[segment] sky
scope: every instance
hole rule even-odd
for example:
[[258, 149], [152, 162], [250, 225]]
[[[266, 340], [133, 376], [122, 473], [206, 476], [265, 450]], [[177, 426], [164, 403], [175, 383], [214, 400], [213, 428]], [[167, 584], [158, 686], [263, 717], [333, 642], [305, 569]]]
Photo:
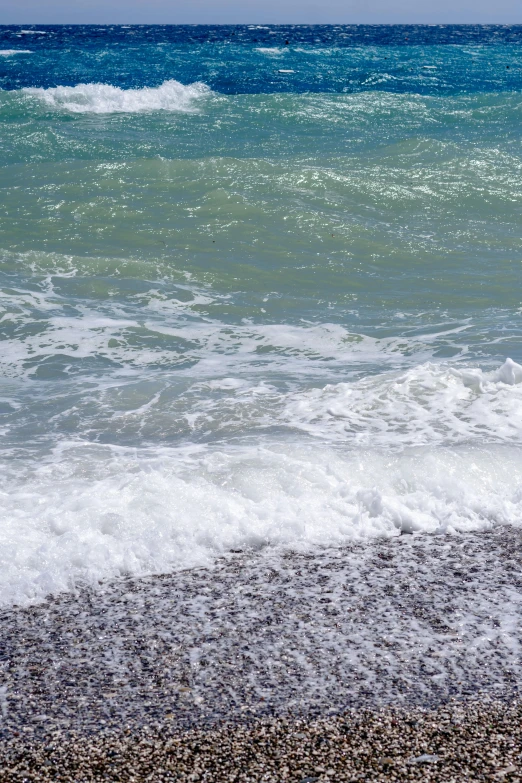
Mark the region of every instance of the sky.
[[522, 2], [518, 0], [428, 0], [188, 0], [93, 0], [0, 0], [0, 24], [54, 24], [83, 23], [108, 24], [127, 23], [146, 24], [163, 23], [167, 24], [302, 23], [522, 23]]

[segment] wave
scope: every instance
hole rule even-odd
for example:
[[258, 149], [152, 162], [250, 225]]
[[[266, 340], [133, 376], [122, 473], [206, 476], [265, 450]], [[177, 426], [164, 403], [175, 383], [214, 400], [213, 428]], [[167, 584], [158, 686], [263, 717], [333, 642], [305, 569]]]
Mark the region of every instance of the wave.
[[522, 444], [522, 366], [508, 358], [497, 371], [485, 372], [478, 368], [463, 368], [427, 363], [415, 366], [402, 373], [392, 372], [366, 377], [355, 382], [334, 384], [289, 396], [283, 418], [297, 429], [316, 437], [363, 447], [374, 447], [398, 450], [425, 445], [498, 442]]
[[255, 47], [255, 51], [270, 57], [278, 57], [284, 54], [287, 50], [286, 48], [276, 47]]
[[337, 546], [378, 537], [394, 537], [406, 533], [450, 534], [487, 529], [506, 524], [519, 526], [522, 518], [522, 468], [519, 449], [503, 445], [488, 448], [422, 449], [394, 457], [374, 451], [340, 452], [331, 448], [272, 440], [222, 448], [194, 445], [181, 448], [140, 450], [90, 444], [65, 444], [40, 464], [4, 466], [0, 487], [2, 522], [0, 534], [0, 604], [26, 604], [43, 599], [46, 595], [120, 576], [170, 572], [179, 568], [209, 565], [232, 549], [313, 551], [322, 546]]
[[[495, 371], [423, 364], [400, 373], [385, 372], [358, 380], [285, 394], [265, 381], [254, 385], [237, 377], [202, 381], [172, 390], [172, 373], [157, 378], [154, 387], [142, 385], [138, 376], [116, 378], [98, 393], [92, 388], [82, 404], [74, 388], [63, 412], [55, 411], [54, 424], [62, 414], [67, 422], [67, 441], [58, 441], [49, 453], [12, 460], [7, 449], [0, 465], [0, 604], [31, 603], [54, 593], [128, 574], [141, 575], [209, 565], [234, 548], [313, 551], [322, 547], [409, 533], [450, 534], [491, 529], [503, 525], [522, 525], [522, 367], [509, 359]], [[27, 401], [1, 399], [12, 424], [19, 415], [25, 432]], [[134, 446], [87, 442], [98, 434], [105, 438], [124, 434]], [[71, 432], [71, 413], [82, 418], [82, 431]], [[183, 430], [183, 440], [172, 446], [175, 430]], [[158, 445], [157, 432], [170, 437]], [[146, 441], [150, 432], [156, 442]]]
[[0, 50], [0, 56], [4, 57], [8, 57], [13, 56], [19, 54], [33, 54], [32, 50], [18, 49], [8, 49], [4, 50]]
[[176, 111], [187, 112], [194, 111], [197, 100], [210, 94], [210, 88], [200, 81], [186, 86], [175, 80], [167, 80], [157, 88], [146, 87], [139, 89], [123, 89], [107, 84], [79, 84], [73, 87], [63, 86], [52, 88], [22, 88], [22, 93], [40, 100], [48, 106], [59, 110], [80, 113], [106, 114], [113, 113], [133, 113], [159, 111]]

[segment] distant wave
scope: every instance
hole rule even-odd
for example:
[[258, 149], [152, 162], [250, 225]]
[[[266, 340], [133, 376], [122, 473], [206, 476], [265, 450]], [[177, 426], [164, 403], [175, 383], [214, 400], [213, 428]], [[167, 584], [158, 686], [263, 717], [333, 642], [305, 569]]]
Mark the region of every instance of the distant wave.
[[6, 49], [4, 50], [0, 50], [0, 56], [7, 57], [12, 56], [18, 54], [31, 54], [33, 50], [15, 49]]
[[78, 113], [129, 113], [155, 111], [194, 111], [197, 99], [210, 94], [208, 86], [200, 82], [184, 85], [175, 80], [167, 80], [161, 86], [154, 88], [129, 89], [125, 90], [109, 84], [79, 84], [73, 87], [67, 86], [60, 86], [53, 88], [24, 88], [21, 92], [40, 99], [52, 108]]
[[256, 47], [256, 51], [269, 56], [278, 56], [285, 53], [286, 49], [278, 47]]

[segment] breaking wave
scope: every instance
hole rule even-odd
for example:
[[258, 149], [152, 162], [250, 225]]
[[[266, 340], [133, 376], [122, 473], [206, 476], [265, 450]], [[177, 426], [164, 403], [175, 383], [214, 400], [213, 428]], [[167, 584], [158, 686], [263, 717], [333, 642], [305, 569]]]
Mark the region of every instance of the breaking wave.
[[395, 456], [370, 450], [342, 454], [331, 448], [268, 441], [223, 449], [197, 445], [176, 449], [130, 450], [91, 444], [64, 444], [41, 464], [6, 470], [1, 481], [2, 525], [0, 556], [0, 604], [27, 604], [53, 593], [123, 575], [167, 572], [173, 569], [213, 564], [214, 559], [233, 549], [289, 548], [295, 551], [312, 551], [319, 547], [417, 532], [436, 534], [483, 530], [506, 524], [520, 526], [522, 506], [520, 451], [512, 446], [495, 446], [488, 448], [421, 449]]
[[184, 85], [175, 80], [168, 80], [158, 87], [147, 87], [139, 89], [122, 89], [109, 84], [79, 84], [75, 86], [60, 86], [53, 88], [23, 88], [22, 93], [37, 98], [52, 108], [75, 113], [91, 113], [98, 114], [154, 112], [152, 111], [186, 112], [195, 111], [197, 100], [212, 93], [207, 85], [200, 82]]
[[[204, 432], [213, 427], [232, 434], [235, 418], [252, 426], [243, 428], [243, 437], [205, 442], [196, 432], [181, 445], [158, 444], [139, 447], [88, 442], [99, 425], [84, 412], [85, 437], [59, 441], [42, 459], [3, 460], [0, 488], [0, 604], [27, 604], [54, 593], [120, 576], [158, 573], [196, 566], [211, 566], [215, 559], [234, 549], [304, 550], [408, 533], [451, 534], [491, 529], [503, 525], [520, 526], [522, 517], [521, 407], [522, 367], [509, 359], [493, 372], [421, 365], [399, 375], [387, 372], [365, 379], [279, 397], [273, 388], [269, 421], [280, 425], [279, 433], [262, 432], [263, 415], [258, 398], [267, 389], [249, 389], [236, 378], [208, 384], [207, 400], [196, 401], [202, 385], [196, 383], [183, 406], [183, 394], [174, 407], [159, 391], [140, 407], [126, 412], [121, 388], [113, 406], [103, 394], [96, 407], [100, 416], [109, 404], [112, 424], [137, 425], [143, 433], [167, 430], [186, 417], [192, 425], [201, 413]], [[106, 421], [102, 431], [107, 435], [111, 422]], [[212, 389], [219, 395], [211, 405]], [[297, 433], [308, 430], [308, 440]]]
[[0, 50], [0, 56], [3, 57], [8, 57], [13, 56], [19, 54], [31, 54], [33, 50], [19, 49], [7, 49], [3, 50]]

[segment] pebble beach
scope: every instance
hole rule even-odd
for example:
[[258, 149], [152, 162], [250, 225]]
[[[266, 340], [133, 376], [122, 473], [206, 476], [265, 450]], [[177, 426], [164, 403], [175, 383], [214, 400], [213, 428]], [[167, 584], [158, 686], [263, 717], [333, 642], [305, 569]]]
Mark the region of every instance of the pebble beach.
[[253, 781], [307, 783], [342, 781], [424, 781], [461, 783], [475, 781], [517, 781], [521, 780], [522, 706], [517, 702], [507, 704], [483, 701], [465, 705], [448, 705], [435, 711], [357, 711], [338, 716], [307, 721], [276, 718], [203, 730], [174, 733], [166, 724], [147, 726], [139, 731], [111, 732], [86, 737], [64, 736], [57, 730], [44, 744], [17, 741], [2, 749], [2, 780], [11, 783], [22, 781], [162, 781]]
[[1, 618], [3, 692], [0, 749], [4, 781], [177, 780], [241, 781], [412, 780], [455, 781], [519, 779], [521, 746], [520, 663], [518, 648], [521, 592], [519, 572], [521, 533], [506, 530], [434, 540], [418, 535], [307, 554], [237, 552], [212, 567], [150, 578], [117, 580], [93, 590], [58, 596], [36, 606], [5, 611]]

